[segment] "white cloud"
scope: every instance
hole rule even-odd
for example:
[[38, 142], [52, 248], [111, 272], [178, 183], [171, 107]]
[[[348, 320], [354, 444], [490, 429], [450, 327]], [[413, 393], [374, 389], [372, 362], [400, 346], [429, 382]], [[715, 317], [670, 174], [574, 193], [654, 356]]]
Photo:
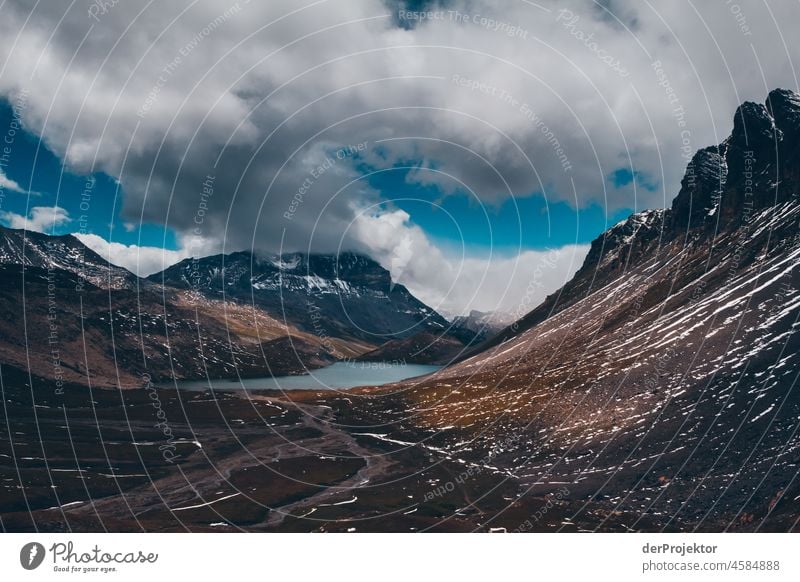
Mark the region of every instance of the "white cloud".
[[360, 240], [364, 250], [391, 272], [393, 280], [404, 285], [417, 297], [438, 311], [450, 315], [466, 314], [473, 309], [484, 311], [502, 311], [520, 317], [532, 309], [571, 278], [581, 265], [589, 249], [588, 245], [569, 245], [556, 249], [541, 251], [524, 250], [515, 256], [466, 256], [444, 251], [434, 245], [420, 228], [409, 223], [409, 216], [405, 211], [398, 210], [381, 213], [360, 213], [354, 223], [354, 236]]
[[7, 177], [1, 167], [0, 169], [0, 190], [8, 190], [20, 193], [26, 193], [26, 190], [21, 187], [17, 182]]
[[115, 242], [109, 242], [96, 234], [74, 233], [72, 234], [88, 247], [113, 264], [123, 267], [136, 274], [143, 277], [159, 272], [176, 263], [186, 258], [204, 256], [218, 251], [213, 242], [195, 238], [191, 239], [182, 239], [183, 246], [177, 250], [166, 249], [154, 247], [131, 245]]
[[57, 227], [70, 223], [72, 221], [67, 210], [58, 206], [47, 207], [43, 206], [31, 207], [30, 213], [28, 217], [18, 214], [10, 212], [4, 212], [0, 213], [0, 218], [7, 226], [17, 229], [23, 229], [37, 232], [50, 233]]

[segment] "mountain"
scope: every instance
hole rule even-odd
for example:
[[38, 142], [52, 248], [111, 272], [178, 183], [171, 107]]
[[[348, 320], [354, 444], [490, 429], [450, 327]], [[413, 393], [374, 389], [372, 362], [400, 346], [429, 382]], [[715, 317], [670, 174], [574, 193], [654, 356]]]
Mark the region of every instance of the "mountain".
[[[689, 163], [678, 194], [669, 209], [649, 210], [631, 215], [593, 241], [583, 266], [569, 283], [546, 299], [544, 303], [493, 340], [495, 345], [542, 321], [555, 309], [560, 311], [585, 297], [590, 291], [616, 280], [633, 266], [645, 261], [656, 253], [663, 257], [685, 257], [691, 249], [706, 252], [709, 260], [719, 258], [723, 243], [732, 243], [730, 237], [745, 236], [755, 220], [766, 220], [770, 212], [782, 223], [769, 226], [772, 230], [784, 225], [791, 231], [791, 218], [780, 215], [792, 211], [797, 202], [800, 179], [800, 96], [788, 90], [776, 89], [769, 94], [765, 105], [746, 102], [736, 110], [732, 135], [721, 144], [699, 150]], [[778, 235], [791, 236], [791, 232], [778, 231]]]
[[237, 301], [258, 306], [277, 317], [316, 335], [358, 340], [376, 345], [395, 339], [403, 339], [424, 331], [437, 334], [448, 329], [449, 324], [441, 315], [414, 297], [403, 285], [393, 284], [388, 271], [366, 256], [348, 252], [332, 255], [294, 253], [277, 256], [263, 256], [247, 251], [185, 260], [149, 277], [149, 281], [175, 288], [191, 290], [212, 298]]
[[465, 347], [463, 343], [451, 335], [445, 334], [435, 335], [429, 332], [420, 332], [407, 338], [391, 340], [383, 344], [376, 349], [358, 356], [358, 361], [385, 362], [401, 362], [405, 364], [421, 364], [444, 365], [451, 363], [464, 351]]
[[[385, 342], [446, 330], [446, 320], [412, 296], [402, 285], [392, 285], [388, 271], [364, 256], [344, 252], [340, 256], [295, 254], [262, 259], [248, 252], [185, 261], [145, 280], [108, 262], [71, 235], [55, 236], [0, 227], [0, 308], [4, 316], [0, 324], [0, 364], [61, 383], [89, 383], [98, 386], [140, 386], [146, 376], [158, 381], [298, 374], [372, 351]], [[396, 345], [393, 354], [425, 359], [423, 354], [400, 353]], [[438, 351], [428, 359], [442, 356]]]
[[520, 490], [548, 496], [567, 484], [563, 529], [634, 529], [707, 530], [769, 528], [790, 529], [797, 513], [790, 508], [800, 493], [797, 466], [800, 461], [800, 396], [795, 385], [800, 364], [800, 148], [800, 96], [787, 90], [771, 91], [765, 104], [745, 103], [735, 113], [732, 134], [721, 144], [698, 151], [689, 164], [680, 189], [670, 208], [637, 212], [598, 237], [574, 278], [545, 302], [454, 365], [406, 388], [402, 402], [385, 405], [419, 413], [414, 426], [400, 418], [392, 439], [405, 440], [418, 429], [438, 431], [426, 446], [465, 465], [480, 464], [519, 483]]
[[68, 272], [97, 287], [108, 289], [134, 288], [138, 278], [132, 273], [105, 260], [72, 235], [52, 236], [21, 229], [12, 229], [0, 226], [0, 265], [16, 265]]
[[105, 260], [72, 235], [52, 236], [34, 232], [0, 227], [0, 337], [0, 364], [54, 381], [58, 384], [91, 382], [96, 386], [141, 386], [145, 374], [157, 381], [229, 377], [295, 374], [336, 362], [333, 351], [350, 358], [375, 347], [369, 344], [322, 339], [279, 321], [257, 307], [248, 308], [157, 285]]
[[451, 334], [457, 337], [467, 344], [473, 345], [477, 345], [496, 334], [511, 322], [511, 316], [505, 313], [499, 312], [483, 312], [476, 310], [471, 310], [468, 315], [456, 316], [451, 320]]
[[373, 347], [333, 340], [327, 342], [275, 319], [260, 309], [194, 296], [181, 290], [174, 290], [143, 282], [132, 289], [108, 289], [96, 286], [68, 270], [6, 264], [0, 266], [0, 364], [59, 383], [90, 383], [98, 387], [140, 387], [146, 375], [159, 382], [185, 379], [222, 378], [295, 374], [332, 363], [338, 359], [331, 351], [353, 357]]

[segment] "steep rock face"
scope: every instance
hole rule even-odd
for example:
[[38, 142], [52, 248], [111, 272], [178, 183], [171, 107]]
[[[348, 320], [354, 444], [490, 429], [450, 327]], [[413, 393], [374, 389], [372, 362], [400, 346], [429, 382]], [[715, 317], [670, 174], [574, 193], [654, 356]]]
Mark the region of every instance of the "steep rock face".
[[723, 189], [727, 178], [727, 163], [725, 157], [725, 146], [712, 146], [698, 151], [689, 163], [678, 194], [673, 202], [669, 216], [669, 224], [672, 230], [676, 232], [686, 231], [712, 223], [709, 218], [715, 214], [719, 206]]
[[294, 253], [277, 256], [260, 256], [247, 251], [198, 259], [188, 259], [148, 278], [152, 282], [159, 282], [172, 287], [194, 290], [207, 296], [251, 303], [265, 309], [276, 317], [322, 336], [353, 338], [379, 345], [392, 339], [405, 338], [421, 332], [441, 333], [449, 327], [448, 322], [439, 314], [419, 301], [403, 285], [393, 285], [389, 272], [374, 261], [365, 256], [347, 252], [336, 255], [321, 255]]
[[614, 275], [623, 271], [630, 260], [635, 259], [647, 251], [651, 243], [659, 238], [664, 227], [665, 210], [651, 210], [634, 214], [612, 227], [601, 237], [593, 241], [586, 259], [584, 265], [592, 265], [594, 269], [599, 270], [607, 274]]
[[753, 211], [788, 201], [795, 195], [799, 176], [797, 167], [798, 141], [798, 117], [800, 113], [800, 103], [796, 94], [785, 90], [778, 89], [770, 92], [765, 105], [747, 102], [739, 107], [734, 117], [734, 127], [731, 135], [726, 142], [726, 161], [728, 169], [728, 178], [722, 204], [722, 219], [731, 225], [736, 226], [749, 219]]
[[800, 96], [796, 93], [792, 91], [783, 89], [775, 89], [769, 93], [766, 103], [768, 113], [771, 115], [777, 128], [781, 131], [784, 139], [787, 143], [796, 140], [800, 135]]
[[[767, 107], [775, 120], [776, 125], [782, 133], [783, 138], [778, 145], [779, 165], [778, 173], [789, 186], [800, 183], [800, 164], [795, 163], [800, 157], [800, 95], [791, 91], [780, 89], [771, 91], [767, 100]], [[789, 191], [785, 193], [790, 195], [794, 192]]]
[[765, 149], [783, 137], [782, 132], [776, 128], [775, 121], [765, 105], [752, 102], [745, 102], [737, 108], [734, 118], [733, 129], [728, 143], [733, 147], [744, 149]]

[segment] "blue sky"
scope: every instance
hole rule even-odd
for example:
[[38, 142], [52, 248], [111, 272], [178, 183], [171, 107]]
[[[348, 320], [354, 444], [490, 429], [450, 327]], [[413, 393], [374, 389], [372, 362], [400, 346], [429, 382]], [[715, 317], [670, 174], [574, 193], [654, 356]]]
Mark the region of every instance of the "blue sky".
[[[624, 208], [607, 215], [606, 210], [595, 204], [577, 210], [565, 201], [549, 201], [540, 193], [527, 193], [503, 200], [496, 204], [479, 202], [471, 192], [460, 190], [443, 195], [439, 188], [408, 181], [408, 167], [399, 167], [392, 170], [372, 174], [370, 185], [381, 192], [388, 208], [399, 208], [410, 214], [412, 223], [422, 228], [431, 239], [441, 244], [460, 246], [463, 239], [469, 250], [478, 251], [491, 248], [497, 251], [527, 249], [536, 250], [590, 242], [606, 229], [631, 213], [630, 209]], [[616, 174], [610, 180], [621, 180]]]

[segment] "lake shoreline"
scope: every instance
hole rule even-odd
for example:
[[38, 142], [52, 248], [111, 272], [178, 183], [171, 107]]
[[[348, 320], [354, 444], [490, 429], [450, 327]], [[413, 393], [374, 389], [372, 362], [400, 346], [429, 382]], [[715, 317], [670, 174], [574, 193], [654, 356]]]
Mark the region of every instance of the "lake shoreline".
[[427, 376], [441, 369], [443, 366], [399, 363], [393, 362], [372, 362], [349, 361], [335, 363], [327, 367], [310, 370], [305, 374], [251, 378], [227, 379], [178, 380], [168, 383], [158, 383], [161, 388], [195, 392], [211, 390], [215, 392], [260, 392], [277, 393], [305, 391], [310, 392], [340, 392], [358, 388], [375, 387]]

